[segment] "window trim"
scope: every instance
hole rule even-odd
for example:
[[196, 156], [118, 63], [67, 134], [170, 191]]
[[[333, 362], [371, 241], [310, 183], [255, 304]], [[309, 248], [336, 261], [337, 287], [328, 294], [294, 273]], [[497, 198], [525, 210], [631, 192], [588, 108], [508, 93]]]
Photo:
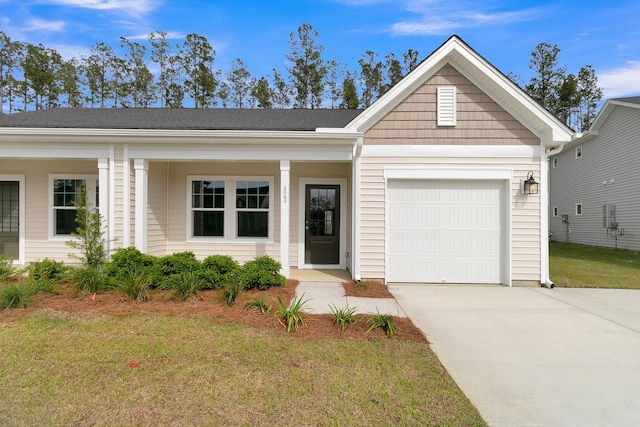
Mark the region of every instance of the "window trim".
[[95, 209], [96, 205], [95, 201], [96, 195], [96, 184], [98, 183], [99, 175], [97, 174], [48, 174], [48, 225], [49, 241], [65, 241], [72, 240], [73, 236], [70, 234], [55, 234], [55, 211], [56, 209], [54, 205], [54, 181], [58, 179], [71, 179], [78, 180], [82, 179], [86, 181], [87, 185], [87, 198]]
[[[275, 188], [273, 176], [230, 176], [208, 175], [187, 175], [186, 184], [187, 189], [186, 212], [186, 242], [191, 243], [273, 243], [274, 239], [275, 205]], [[240, 181], [265, 181], [269, 183], [269, 207], [267, 211], [269, 216], [268, 221], [268, 237], [238, 237], [237, 223], [236, 192], [236, 183]], [[224, 210], [224, 231], [223, 236], [193, 236], [193, 208], [191, 208], [193, 181], [203, 181], [201, 180], [214, 181], [223, 181], [225, 189]]]
[[552, 211], [552, 216], [554, 217], [558, 217], [558, 213], [559, 211], [558, 206], [553, 206]]
[[583, 152], [582, 145], [577, 145], [579, 146], [575, 147], [575, 158], [577, 159], [582, 158], [583, 154]]
[[576, 216], [581, 216], [583, 211], [583, 207], [582, 203], [579, 203], [575, 205], [575, 210]]

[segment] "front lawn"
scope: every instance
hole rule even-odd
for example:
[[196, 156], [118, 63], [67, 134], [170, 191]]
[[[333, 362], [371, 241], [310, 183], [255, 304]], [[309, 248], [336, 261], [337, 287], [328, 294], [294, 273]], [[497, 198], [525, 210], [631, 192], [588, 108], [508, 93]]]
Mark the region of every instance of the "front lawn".
[[0, 425], [248, 425], [433, 425], [462, 426], [485, 425], [479, 414], [461, 392], [426, 345], [415, 341], [377, 337], [369, 340], [337, 339], [304, 339], [277, 331], [238, 324], [222, 324], [205, 315], [136, 314], [123, 316], [94, 313], [73, 313], [43, 308], [15, 321], [0, 322]]
[[636, 251], [558, 242], [550, 242], [550, 278], [558, 287], [616, 288], [640, 289], [640, 254]]

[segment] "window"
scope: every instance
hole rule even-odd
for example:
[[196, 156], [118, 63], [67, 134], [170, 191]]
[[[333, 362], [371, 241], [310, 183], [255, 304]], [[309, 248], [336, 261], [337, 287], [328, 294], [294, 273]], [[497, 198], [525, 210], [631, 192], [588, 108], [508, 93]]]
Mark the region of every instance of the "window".
[[437, 126], [456, 126], [456, 90], [455, 86], [441, 86], [437, 88]]
[[194, 180], [192, 183], [192, 191], [191, 204], [193, 223], [193, 236], [224, 236], [224, 229], [225, 185], [224, 181], [218, 180]]
[[582, 157], [582, 146], [580, 145], [575, 148], [575, 155], [576, 159]]
[[269, 193], [270, 187], [268, 181], [237, 181], [236, 186], [237, 235], [239, 237], [268, 237], [269, 207]]
[[557, 217], [558, 215], [558, 208], [559, 207], [555, 206], [553, 208], [553, 217]]
[[189, 199], [187, 224], [189, 237], [196, 239], [206, 238], [230, 241], [248, 241], [253, 238], [262, 241], [272, 237], [273, 223], [273, 179], [262, 177], [247, 177], [237, 178], [188, 176], [188, 183]]
[[98, 184], [97, 177], [92, 175], [84, 176], [75, 175], [73, 176], [50, 176], [51, 200], [51, 213], [50, 228], [52, 236], [67, 236], [76, 231], [78, 224], [76, 220], [76, 209], [75, 204], [79, 199], [82, 193], [85, 188], [88, 202], [94, 208], [98, 208]]
[[582, 204], [576, 204], [576, 215], [582, 215]]
[[553, 159], [553, 168], [556, 168], [558, 165], [558, 159], [557, 157]]

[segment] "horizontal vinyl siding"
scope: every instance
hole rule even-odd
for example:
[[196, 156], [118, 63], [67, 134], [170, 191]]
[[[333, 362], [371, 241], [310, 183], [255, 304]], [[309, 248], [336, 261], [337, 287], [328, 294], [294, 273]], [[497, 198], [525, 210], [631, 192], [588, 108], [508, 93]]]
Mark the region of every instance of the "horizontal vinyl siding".
[[65, 240], [49, 240], [49, 217], [50, 213], [49, 198], [49, 174], [89, 174], [98, 175], [97, 161], [73, 160], [0, 160], [0, 169], [3, 174], [19, 174], [25, 176], [25, 202], [26, 206], [25, 213], [26, 226], [25, 235], [25, 261], [30, 262], [47, 258], [70, 263], [76, 261], [67, 255], [75, 251], [65, 244]]
[[[598, 136], [582, 144], [582, 158], [575, 159], [575, 147], [568, 148], [557, 156], [559, 165], [554, 169], [550, 162], [551, 188], [550, 217], [550, 229], [553, 234], [552, 240], [602, 246], [615, 246], [615, 240], [607, 236], [606, 228], [603, 227], [603, 205], [609, 203], [616, 204], [616, 218], [620, 227], [624, 228], [626, 234], [618, 238], [618, 248], [640, 250], [640, 191], [638, 191], [638, 172], [640, 165], [640, 109], [620, 106], [616, 106], [599, 130]], [[583, 213], [580, 217], [575, 215], [575, 206], [578, 202], [582, 204]], [[570, 226], [562, 223], [562, 214], [569, 214]], [[552, 212], [553, 206], [558, 206], [558, 217], [553, 217]]]
[[167, 235], [167, 223], [168, 219], [167, 212], [167, 202], [168, 198], [167, 189], [167, 163], [163, 162], [151, 162], [149, 165], [149, 182], [154, 184], [149, 186], [148, 197], [148, 220], [147, 253], [157, 256], [161, 256], [166, 255]]
[[[392, 111], [365, 133], [365, 144], [387, 144], [461, 145], [539, 145], [539, 139], [488, 96], [450, 65], [446, 65]], [[436, 94], [438, 86], [456, 86], [456, 106], [457, 118], [455, 126], [437, 127], [437, 111]]]
[[513, 179], [511, 185], [512, 235], [512, 280], [540, 280], [541, 255], [540, 250], [540, 200], [539, 195], [524, 196], [519, 193], [520, 179], [524, 179], [529, 171], [533, 171], [535, 176], [539, 178], [539, 160], [530, 158], [464, 158], [454, 159], [395, 157], [391, 159], [380, 157], [363, 158], [362, 165], [361, 255], [361, 273], [363, 278], [383, 278], [385, 271], [385, 191], [384, 166], [441, 167], [496, 167], [513, 169]]

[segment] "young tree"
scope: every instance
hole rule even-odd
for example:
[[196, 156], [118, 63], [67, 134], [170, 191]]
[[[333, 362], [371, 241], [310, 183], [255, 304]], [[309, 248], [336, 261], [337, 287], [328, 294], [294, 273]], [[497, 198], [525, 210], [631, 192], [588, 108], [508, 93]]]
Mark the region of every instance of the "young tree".
[[342, 97], [342, 89], [340, 81], [343, 74], [343, 70], [341, 69], [340, 65], [336, 59], [331, 59], [333, 60], [327, 61], [327, 77], [326, 82], [327, 90], [331, 103], [330, 108], [337, 108], [339, 104]]
[[273, 77], [273, 83], [274, 89], [272, 95], [272, 99], [274, 104], [279, 108], [285, 108], [289, 106], [290, 102], [289, 94], [290, 96], [291, 91], [287, 84], [282, 78], [279, 72], [275, 69], [273, 69], [274, 74]]
[[184, 83], [186, 91], [190, 96], [194, 102], [195, 108], [205, 108], [216, 104], [216, 89], [218, 82], [213, 71], [214, 58], [216, 53], [205, 37], [192, 33], [187, 36], [180, 51], [181, 63], [186, 76]]
[[251, 75], [244, 64], [241, 59], [238, 58], [233, 61], [231, 71], [227, 73], [227, 80], [229, 83], [229, 91], [231, 100], [234, 106], [238, 108], [242, 108], [247, 106], [247, 99], [250, 94], [252, 81], [251, 80]]
[[325, 62], [322, 58], [323, 47], [316, 44], [319, 34], [309, 23], [304, 23], [299, 26], [296, 36], [291, 32], [289, 44], [291, 51], [286, 57], [292, 64], [288, 69], [290, 76], [290, 80], [294, 96], [294, 107], [301, 108], [316, 108], [321, 106], [324, 89], [324, 80], [327, 73], [327, 68]]
[[393, 53], [389, 53], [385, 58], [384, 70], [386, 77], [386, 83], [383, 84], [381, 88], [381, 95], [385, 93], [390, 89], [398, 82], [403, 78], [403, 71], [402, 66], [400, 62]]
[[251, 90], [251, 95], [255, 100], [257, 104], [258, 108], [269, 109], [273, 107], [272, 98], [273, 94], [273, 90], [269, 87], [269, 83], [265, 77], [261, 77], [253, 86]]
[[351, 73], [347, 72], [347, 75], [344, 80], [342, 86], [342, 102], [340, 106], [341, 108], [352, 109], [357, 109], [359, 105], [359, 101], [356, 86], [354, 80], [354, 78]]
[[382, 63], [377, 61], [377, 54], [372, 51], [368, 50], [359, 61], [361, 69], [361, 81], [362, 83], [360, 104], [365, 108], [369, 107], [380, 94], [382, 86]]

